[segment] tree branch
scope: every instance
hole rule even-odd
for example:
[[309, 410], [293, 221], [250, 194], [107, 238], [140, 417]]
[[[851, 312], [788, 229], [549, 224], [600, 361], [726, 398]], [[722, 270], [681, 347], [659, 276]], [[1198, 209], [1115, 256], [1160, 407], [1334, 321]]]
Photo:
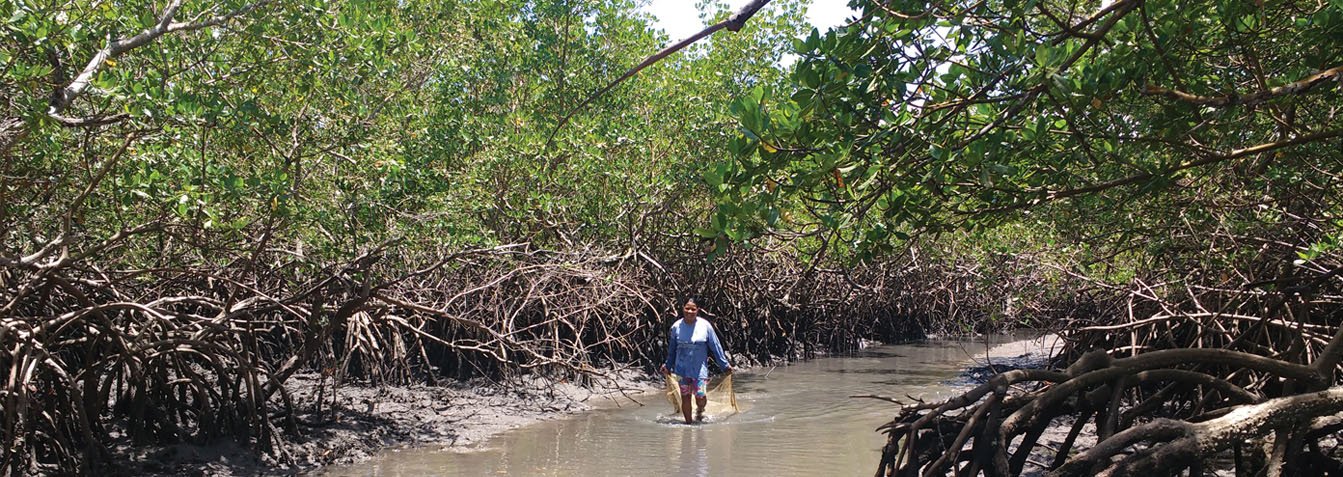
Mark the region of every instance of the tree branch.
[[59, 114], [87, 89], [95, 75], [105, 68], [108, 61], [146, 44], [165, 34], [180, 31], [193, 31], [212, 26], [218, 26], [251, 12], [269, 2], [269, 0], [262, 0], [247, 5], [226, 14], [195, 22], [173, 22], [182, 5], [182, 0], [173, 0], [165, 9], [154, 26], [128, 38], [121, 38], [109, 41], [106, 47], [97, 52], [76, 78], [54, 95], [47, 113], [58, 121], [62, 119]]
[[48, 116], [63, 126], [70, 127], [93, 127], [116, 123], [130, 116], [124, 112], [107, 116], [87, 117], [77, 118], [64, 116], [59, 114], [51, 113]]
[[1252, 106], [1286, 95], [1302, 94], [1311, 90], [1323, 83], [1336, 82], [1343, 82], [1343, 66], [1338, 66], [1312, 75], [1298, 81], [1259, 92], [1245, 95], [1233, 94], [1218, 96], [1202, 96], [1173, 89], [1167, 89], [1149, 85], [1144, 87], [1141, 94], [1151, 96], [1160, 96], [1197, 105], [1213, 107]]
[[734, 32], [739, 31], [752, 16], [771, 0], [754, 0], [749, 4], [744, 6], [727, 19], [709, 26], [697, 33], [654, 54], [587, 98], [564, 115], [548, 136], [545, 143], [537, 155], [543, 154], [552, 145], [555, 136], [571, 119], [578, 112], [625, 80], [637, 74], [643, 69], [688, 46], [724, 28]]
[[[1309, 423], [1313, 418], [1333, 414], [1343, 410], [1343, 387], [1334, 387], [1324, 391], [1275, 399], [1259, 404], [1239, 407], [1222, 417], [1201, 423], [1188, 425], [1189, 433], [1163, 445], [1150, 447], [1127, 458], [1111, 469], [1110, 475], [1151, 475], [1161, 473], [1161, 469], [1178, 468], [1180, 463], [1192, 463], [1203, 457], [1213, 454], [1245, 440], [1264, 435], [1275, 429]], [[1130, 429], [1138, 432], [1145, 430], [1149, 424]]]
[[1034, 199], [1000, 207], [964, 212], [963, 215], [975, 215], [1004, 212], [1014, 210], [1030, 208], [1046, 202], [1099, 192], [1118, 187], [1130, 185], [1153, 179], [1153, 178], [1224, 161], [1298, 145], [1337, 137], [1343, 135], [1343, 129], [1336, 129], [1309, 134], [1286, 140], [1260, 144], [1219, 154], [1207, 154], [1203, 158], [1174, 166], [1158, 172], [1144, 172], [1113, 180], [1088, 186], [1045, 192], [1043, 196]]

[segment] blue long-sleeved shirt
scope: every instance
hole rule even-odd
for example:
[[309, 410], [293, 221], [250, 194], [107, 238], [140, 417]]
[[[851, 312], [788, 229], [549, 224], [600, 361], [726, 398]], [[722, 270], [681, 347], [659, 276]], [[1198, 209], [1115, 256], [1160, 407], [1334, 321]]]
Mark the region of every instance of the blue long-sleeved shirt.
[[697, 318], [693, 325], [686, 324], [683, 319], [678, 319], [671, 327], [669, 338], [669, 347], [666, 365], [674, 374], [684, 377], [708, 378], [707, 362], [710, 351], [720, 369], [727, 369], [729, 364], [713, 326], [705, 318]]

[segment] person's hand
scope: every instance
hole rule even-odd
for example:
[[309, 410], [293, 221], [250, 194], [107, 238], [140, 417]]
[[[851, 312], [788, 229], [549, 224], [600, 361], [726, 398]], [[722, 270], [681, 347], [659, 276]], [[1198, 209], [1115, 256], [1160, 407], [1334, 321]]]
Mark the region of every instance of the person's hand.
[[726, 368], [725, 373], [729, 375], [733, 374], [734, 370], [734, 368], [730, 366]]
[[660, 372], [664, 375], [669, 375], [670, 371], [669, 370], [665, 364], [662, 364], [660, 368]]

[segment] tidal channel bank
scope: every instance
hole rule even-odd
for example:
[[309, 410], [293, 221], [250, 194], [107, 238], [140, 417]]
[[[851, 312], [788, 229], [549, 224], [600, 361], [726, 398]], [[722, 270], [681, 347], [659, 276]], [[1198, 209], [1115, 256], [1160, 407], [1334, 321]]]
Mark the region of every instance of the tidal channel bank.
[[[344, 384], [333, 393], [328, 380], [321, 384], [315, 375], [297, 375], [286, 384], [303, 413], [295, 417], [298, 434], [286, 434], [283, 454], [264, 458], [233, 442], [216, 442], [203, 445], [180, 444], [169, 446], [121, 446], [118, 451], [121, 475], [182, 476], [270, 476], [301, 475], [328, 466], [355, 464], [396, 449], [467, 449], [507, 430], [605, 407], [635, 405], [660, 383], [640, 372], [624, 369], [584, 387], [573, 383], [528, 379], [500, 383], [483, 380], [443, 382], [437, 385], [379, 386]], [[320, 396], [323, 406], [314, 406]]]
[[1027, 366], [1044, 361], [1040, 343], [997, 336], [974, 340], [938, 339], [903, 344], [874, 346], [853, 354], [825, 357], [774, 368], [763, 367], [737, 373], [734, 379], [740, 413], [711, 414], [705, 424], [686, 425], [670, 412], [668, 405], [655, 395], [643, 400], [647, 406], [610, 407], [514, 429], [477, 445], [451, 447], [431, 446], [385, 452], [371, 460], [355, 465], [327, 467], [313, 474], [327, 477], [457, 475], [596, 476], [657, 475], [753, 476], [758, 475], [870, 475], [878, 463], [885, 436], [873, 430], [892, 416], [897, 406], [885, 400], [860, 397], [870, 395], [909, 400], [909, 396], [937, 402], [973, 385], [978, 371], [987, 366], [1002, 368]]
[[[264, 459], [234, 443], [122, 448], [120, 454], [126, 475], [198, 475], [221, 476], [282, 475], [482, 475], [503, 472], [533, 475], [571, 475], [601, 465], [596, 475], [671, 471], [681, 464], [692, 465], [684, 471], [749, 475], [755, 472], [788, 473], [803, 464], [868, 472], [875, 464], [882, 435], [872, 431], [895, 411], [892, 403], [850, 396], [872, 394], [904, 399], [906, 395], [940, 400], [1000, 370], [1041, 365], [1056, 341], [993, 336], [979, 339], [934, 339], [908, 344], [875, 346], [853, 355], [824, 357], [787, 366], [747, 368], [738, 374], [737, 388], [744, 412], [715, 425], [686, 426], [664, 419], [666, 405], [659, 394], [661, 381], [633, 369], [618, 372], [589, 386], [540, 380], [448, 382], [437, 385], [389, 386], [341, 385], [332, 396], [329, 379], [321, 383], [314, 374], [291, 378], [288, 388], [304, 413], [294, 417], [299, 433], [286, 435], [285, 453]], [[800, 463], [777, 456], [793, 455]]]

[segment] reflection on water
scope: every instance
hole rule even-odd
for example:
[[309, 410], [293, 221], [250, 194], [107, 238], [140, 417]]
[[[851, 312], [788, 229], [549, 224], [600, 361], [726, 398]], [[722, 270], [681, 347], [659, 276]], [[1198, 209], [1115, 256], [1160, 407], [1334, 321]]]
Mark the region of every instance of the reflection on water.
[[656, 395], [642, 400], [648, 405], [596, 411], [566, 419], [539, 423], [496, 436], [482, 447], [465, 451], [415, 450], [391, 452], [361, 465], [323, 470], [330, 476], [507, 475], [573, 476], [612, 475], [756, 476], [761, 475], [867, 475], [874, 471], [883, 440], [874, 430], [893, 416], [894, 405], [871, 399], [853, 399], [850, 395], [875, 394], [902, 398], [906, 395], [933, 400], [947, 397], [951, 389], [942, 383], [959, 374], [975, 353], [984, 351], [984, 343], [939, 341], [914, 344], [882, 346], [848, 357], [824, 358], [790, 366], [735, 374], [734, 385], [743, 412], [703, 424], [685, 425], [676, 417], [669, 419], [669, 407]]

